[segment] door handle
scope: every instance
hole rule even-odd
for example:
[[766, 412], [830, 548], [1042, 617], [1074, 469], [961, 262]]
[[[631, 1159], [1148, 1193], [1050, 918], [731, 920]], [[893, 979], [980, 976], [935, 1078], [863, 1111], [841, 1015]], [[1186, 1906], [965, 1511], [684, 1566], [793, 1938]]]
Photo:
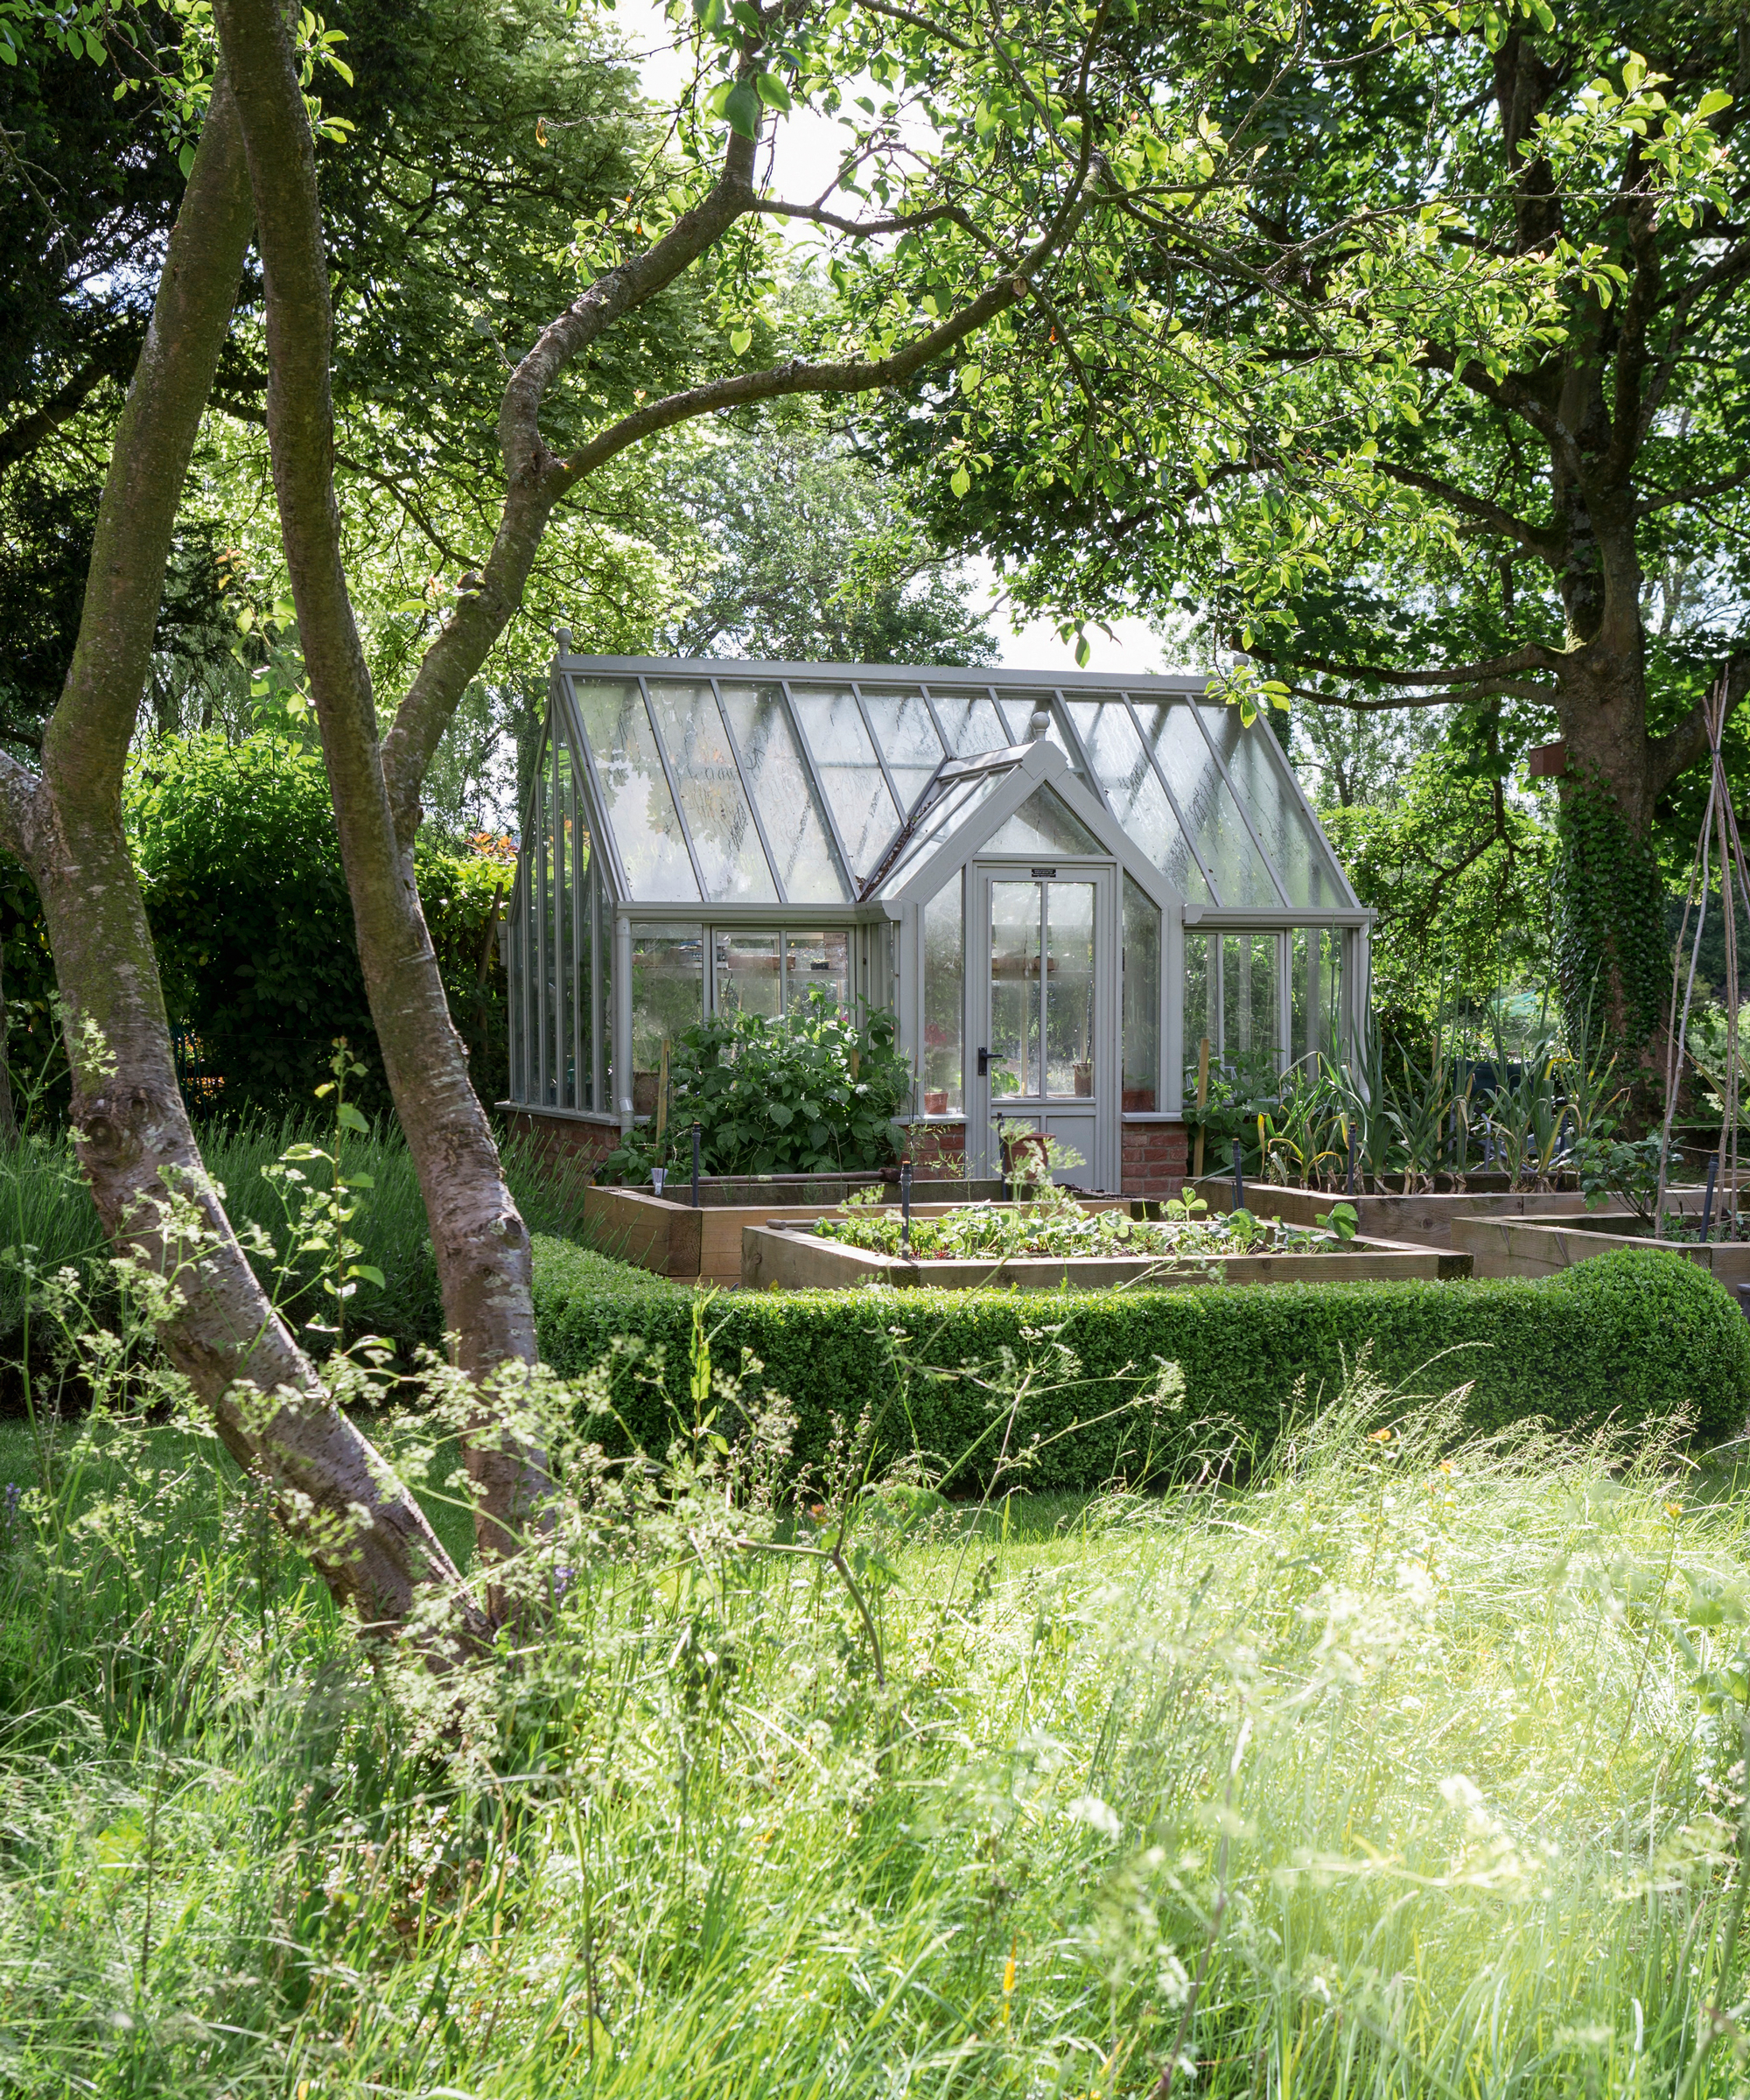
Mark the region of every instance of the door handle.
[[990, 1050], [985, 1047], [980, 1047], [976, 1053], [976, 1075], [982, 1078], [989, 1076], [990, 1068]]

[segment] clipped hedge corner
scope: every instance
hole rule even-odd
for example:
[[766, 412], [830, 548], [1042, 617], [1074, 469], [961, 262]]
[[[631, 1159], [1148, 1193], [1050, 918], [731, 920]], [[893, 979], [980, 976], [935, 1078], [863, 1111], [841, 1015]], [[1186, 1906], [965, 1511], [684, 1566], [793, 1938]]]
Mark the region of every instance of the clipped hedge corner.
[[[732, 1371], [747, 1354], [762, 1365], [758, 1381], [787, 1398], [798, 1418], [796, 1456], [818, 1460], [838, 1419], [855, 1420], [869, 1403], [885, 1404], [889, 1446], [956, 1458], [991, 1430], [988, 1376], [1008, 1359], [1042, 1374], [1018, 1420], [1017, 1442], [1050, 1438], [1026, 1475], [1032, 1488], [1074, 1491], [1135, 1470], [1148, 1437], [1135, 1409], [1112, 1417], [1124, 1400], [1152, 1386], [1164, 1362], [1179, 1364], [1186, 1382], [1185, 1414], [1228, 1424], [1259, 1456], [1304, 1400], [1333, 1397], [1365, 1347], [1378, 1376], [1409, 1398], [1432, 1397], [1468, 1384], [1464, 1419], [1479, 1432], [1537, 1417], [1557, 1431], [1583, 1434], [1609, 1421], [1628, 1429], [1684, 1417], [1704, 1444], [1733, 1434], [1750, 1410], [1750, 1323], [1708, 1273], [1676, 1255], [1634, 1249], [1589, 1259], [1552, 1280], [1448, 1283], [1411, 1281], [1054, 1294], [919, 1290], [717, 1295], [708, 1309], [713, 1364]], [[694, 1293], [683, 1287], [604, 1292], [599, 1261], [564, 1242], [536, 1240], [536, 1325], [544, 1360], [568, 1376], [612, 1360], [615, 1404], [640, 1443], [660, 1448], [687, 1393]], [[988, 1468], [979, 1458], [960, 1477], [970, 1484]]]

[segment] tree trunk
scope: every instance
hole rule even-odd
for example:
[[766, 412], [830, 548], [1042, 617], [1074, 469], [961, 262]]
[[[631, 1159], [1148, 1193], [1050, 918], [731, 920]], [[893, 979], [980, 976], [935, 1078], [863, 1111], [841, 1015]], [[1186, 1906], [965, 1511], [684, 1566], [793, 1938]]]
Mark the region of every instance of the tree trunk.
[[1571, 1044], [1608, 1045], [1617, 1051], [1642, 1112], [1650, 1111], [1662, 1074], [1670, 965], [1663, 878], [1650, 835], [1655, 806], [1662, 787], [1659, 751], [1648, 735], [1645, 654], [1639, 601], [1640, 574], [1630, 503], [1620, 492], [1590, 508], [1572, 488], [1565, 489], [1569, 559], [1560, 578], [1572, 644], [1559, 676], [1558, 718], [1567, 749], [1558, 822], [1563, 850], [1557, 885], [1556, 959], [1564, 1018]]
[[[430, 1228], [446, 1325], [458, 1367], [482, 1382], [504, 1363], [536, 1362], [529, 1243], [452, 1022], [413, 876], [411, 840], [398, 841], [386, 784], [371, 684], [348, 598], [332, 480], [333, 434], [329, 373], [332, 322], [312, 135], [282, 11], [273, 0], [228, 0], [217, 10], [222, 43], [237, 87], [266, 281], [269, 380], [266, 413], [279, 512], [306, 669], [318, 715], [368, 996], [396, 1108], [416, 1166]], [[524, 1439], [498, 1433], [498, 1404], [486, 1398], [466, 1447], [482, 1558], [496, 1561], [515, 1553], [550, 1489], [544, 1454]]]
[[236, 105], [220, 75], [166, 256], [153, 316], [113, 445], [74, 662], [44, 740], [40, 780], [8, 760], [0, 767], [0, 832], [30, 869], [40, 895], [65, 1008], [75, 1142], [105, 1232], [154, 1296], [152, 1312], [166, 1354], [211, 1410], [228, 1450], [272, 1485], [288, 1534], [313, 1559], [334, 1594], [369, 1627], [393, 1626], [407, 1617], [424, 1584], [456, 1589], [465, 1635], [486, 1634], [455, 1570], [412, 1497], [329, 1397], [248, 1264], [198, 1154], [179, 1095], [155, 956], [122, 820], [122, 776], [143, 693], [173, 523], [191, 451], [234, 304], [252, 217]]

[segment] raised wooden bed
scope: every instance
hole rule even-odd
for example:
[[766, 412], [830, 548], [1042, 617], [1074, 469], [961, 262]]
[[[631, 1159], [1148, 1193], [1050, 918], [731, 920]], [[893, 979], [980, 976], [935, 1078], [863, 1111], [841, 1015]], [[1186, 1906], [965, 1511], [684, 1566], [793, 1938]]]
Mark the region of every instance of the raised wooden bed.
[[[808, 1221], [833, 1213], [853, 1192], [884, 1186], [879, 1174], [844, 1177], [801, 1176], [701, 1180], [699, 1208], [691, 1207], [690, 1181], [673, 1182], [659, 1198], [647, 1187], [591, 1186], [584, 1192], [584, 1222], [587, 1239], [604, 1253], [667, 1276], [733, 1286], [741, 1282], [741, 1236], [744, 1227], [775, 1217]], [[915, 1180], [914, 1214], [921, 1217], [1001, 1194], [997, 1181]]]
[[[1750, 1242], [1695, 1243], [1653, 1241], [1643, 1222], [1629, 1212], [1600, 1212], [1580, 1218], [1530, 1217], [1521, 1220], [1472, 1217], [1454, 1221], [1453, 1244], [1474, 1254], [1477, 1276], [1535, 1278], [1554, 1275], [1585, 1259], [1619, 1249], [1658, 1246], [1706, 1269], [1731, 1290], [1750, 1284]], [[1699, 1214], [1700, 1200], [1685, 1192], [1693, 1200], [1685, 1206], [1689, 1215]]]
[[[1438, 1189], [1432, 1194], [1368, 1194], [1351, 1197], [1254, 1181], [1242, 1183], [1246, 1207], [1256, 1217], [1278, 1217], [1290, 1223], [1311, 1226], [1338, 1201], [1354, 1203], [1359, 1235], [1440, 1248], [1465, 1247], [1470, 1242], [1454, 1237], [1455, 1220], [1585, 1217], [1585, 1197], [1573, 1186], [1542, 1192], [1508, 1189], [1505, 1175], [1469, 1176], [1464, 1192]], [[1186, 1185], [1186, 1192], [1201, 1197], [1212, 1211], [1225, 1213], [1232, 1208], [1232, 1178], [1208, 1175]], [[1670, 1206], [1698, 1216], [1703, 1199], [1699, 1188], [1668, 1191]]]
[[1031, 1290], [1100, 1289], [1127, 1284], [1175, 1287], [1215, 1283], [1251, 1284], [1461, 1278], [1473, 1273], [1470, 1256], [1375, 1240], [1352, 1242], [1339, 1251], [1215, 1256], [1182, 1270], [1162, 1256], [1024, 1257], [914, 1261], [843, 1245], [777, 1222], [746, 1226], [742, 1234], [741, 1281], [750, 1290], [839, 1288], [871, 1284], [956, 1289], [996, 1286]]

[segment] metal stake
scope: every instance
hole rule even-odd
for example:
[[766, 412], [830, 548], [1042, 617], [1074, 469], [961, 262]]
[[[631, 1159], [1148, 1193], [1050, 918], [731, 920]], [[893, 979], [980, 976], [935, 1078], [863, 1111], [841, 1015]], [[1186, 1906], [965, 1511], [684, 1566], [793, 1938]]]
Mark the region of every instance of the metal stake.
[[1701, 1237], [1702, 1243], [1706, 1244], [1709, 1239], [1718, 1163], [1718, 1155], [1711, 1155], [1708, 1163], [1705, 1187]]
[[913, 1168], [911, 1159], [906, 1158], [900, 1164], [900, 1179], [902, 1219], [901, 1254], [907, 1259], [910, 1256], [910, 1232]]
[[1348, 1135], [1346, 1145], [1347, 1156], [1346, 1193], [1352, 1198], [1355, 1193], [1354, 1142], [1353, 1130]]
[[702, 1125], [696, 1122], [691, 1126], [692, 1155], [691, 1159], [691, 1206], [698, 1208], [700, 1200], [699, 1189], [701, 1169]]
[[1244, 1208], [1242, 1141], [1237, 1137], [1234, 1139], [1232, 1155], [1233, 1209], [1238, 1211]]

